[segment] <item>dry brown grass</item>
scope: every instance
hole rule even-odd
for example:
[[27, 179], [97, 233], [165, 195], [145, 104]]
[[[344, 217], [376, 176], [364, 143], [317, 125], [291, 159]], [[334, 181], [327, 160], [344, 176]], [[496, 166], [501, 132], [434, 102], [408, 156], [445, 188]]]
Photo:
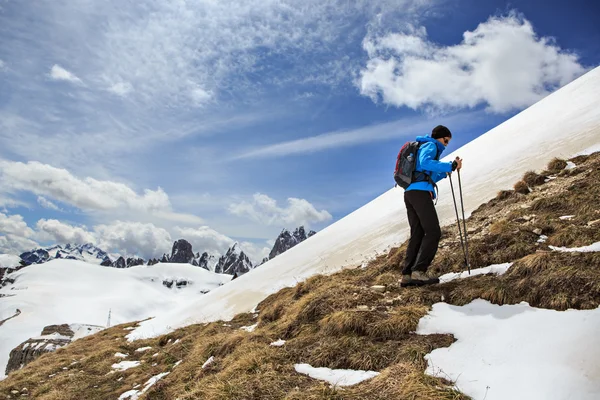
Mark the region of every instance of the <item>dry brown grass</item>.
[[522, 179], [529, 187], [534, 187], [536, 186], [543, 185], [548, 177], [545, 176], [537, 173], [533, 171], [529, 171], [524, 174], [524, 175]]
[[525, 181], [521, 180], [516, 183], [515, 184], [513, 188], [516, 193], [524, 194], [526, 195], [530, 193], [530, 190], [528, 185]]
[[[147, 392], [141, 399], [266, 399], [376, 399], [468, 399], [453, 388], [451, 382], [423, 374], [427, 365], [424, 356], [436, 348], [452, 345], [451, 335], [418, 335], [414, 333], [421, 317], [427, 313], [431, 305], [442, 300], [459, 306], [480, 298], [499, 304], [514, 304], [527, 300], [532, 306], [564, 310], [569, 308], [592, 309], [600, 306], [600, 253], [548, 253], [546, 245], [537, 242], [536, 227], [549, 237], [547, 243], [562, 246], [578, 246], [600, 241], [600, 229], [587, 227], [587, 221], [600, 218], [597, 200], [600, 196], [600, 187], [589, 182], [600, 182], [600, 153], [577, 160], [579, 172], [560, 174], [554, 182], [565, 182], [564, 189], [557, 192], [542, 192], [550, 183], [525, 196], [514, 191], [502, 192], [494, 199], [480, 207], [466, 223], [478, 233], [470, 239], [471, 268], [504, 262], [515, 262], [503, 276], [479, 276], [421, 288], [400, 289], [397, 285], [406, 244], [376, 258], [367, 268], [347, 269], [330, 276], [319, 275], [269, 296], [258, 305], [258, 314], [247, 313], [238, 315], [231, 321], [189, 326], [158, 338], [132, 343], [125, 341], [125, 325], [112, 328], [76, 342], [52, 354], [45, 355], [0, 383], [0, 398], [26, 386], [30, 398], [55, 400], [72, 399], [114, 399], [137, 384], [144, 384], [150, 377], [162, 372], [171, 372]], [[335, 388], [294, 371], [295, 363], [308, 363], [316, 367], [343, 368], [381, 371], [380, 376], [351, 387]], [[462, 270], [464, 265], [455, 227], [444, 227], [442, 246], [432, 270], [442, 273]], [[129, 358], [143, 361], [140, 367], [108, 375], [117, 351], [130, 354]], [[368, 289], [373, 284], [387, 285], [387, 293], [381, 294]], [[279, 338], [288, 340], [282, 348], [268, 345]], [[238, 329], [258, 322], [258, 328], [252, 333]], [[149, 353], [135, 353], [135, 348], [153, 346]], [[203, 370], [201, 365], [212, 355], [215, 362]], [[559, 215], [577, 215], [571, 220], [559, 220]], [[525, 200], [532, 203], [526, 209], [519, 206]], [[361, 305], [367, 305], [370, 311], [358, 311]]]
[[565, 160], [557, 158], [554, 158], [549, 162], [547, 166], [547, 170], [551, 173], [556, 173], [562, 171], [567, 166], [567, 162]]

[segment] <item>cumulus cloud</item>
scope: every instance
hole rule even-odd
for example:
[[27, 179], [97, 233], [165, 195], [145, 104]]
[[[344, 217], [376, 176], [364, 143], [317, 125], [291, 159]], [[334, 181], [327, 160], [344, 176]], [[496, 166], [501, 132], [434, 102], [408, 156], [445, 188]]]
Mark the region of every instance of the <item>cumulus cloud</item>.
[[304, 199], [292, 198], [287, 198], [288, 206], [284, 208], [277, 206], [277, 201], [264, 194], [255, 193], [251, 202], [244, 201], [237, 203], [230, 204], [229, 210], [232, 214], [245, 217], [265, 225], [274, 225], [286, 227], [293, 227], [301, 225], [308, 225], [312, 223], [324, 222], [332, 219], [331, 214], [325, 210], [318, 211], [311, 203]]
[[75, 226], [53, 219], [40, 219], [36, 225], [37, 231], [36, 235], [40, 241], [51, 241], [63, 244], [70, 243], [77, 244], [96, 243], [96, 239], [92, 233], [88, 232], [85, 226], [81, 227]]
[[67, 81], [75, 83], [82, 83], [81, 79], [76, 76], [76, 75], [56, 64], [51, 67], [49, 76], [54, 80], [63, 81]]
[[449, 46], [441, 46], [429, 40], [425, 28], [413, 28], [404, 33], [391, 33], [383, 36], [366, 38], [362, 44], [370, 58], [356, 83], [362, 94], [387, 104], [412, 108], [431, 107], [438, 109], [469, 107], [486, 104], [489, 111], [500, 113], [527, 107], [585, 72], [585, 68], [579, 63], [577, 55], [562, 50], [551, 37], [538, 37], [531, 23], [519, 14], [513, 12], [507, 16], [491, 17], [472, 31], [465, 32], [461, 44]]
[[34, 232], [26, 223], [21, 215], [7, 215], [3, 213], [0, 213], [0, 233], [9, 234], [13, 234], [24, 237], [29, 237], [33, 236]]
[[164, 220], [191, 223], [201, 223], [202, 219], [193, 215], [173, 213], [168, 195], [159, 187], [155, 190], [145, 189], [142, 195], [137, 193], [125, 184], [106, 180], [102, 181], [87, 177], [83, 179], [76, 177], [65, 169], [61, 169], [37, 162], [30, 162], [26, 163], [5, 161], [0, 161], [0, 182], [5, 190], [16, 190], [29, 191], [41, 197], [47, 196], [62, 202], [87, 211], [118, 211], [124, 209], [147, 213]]
[[17, 254], [31, 249], [37, 246], [37, 243], [31, 239], [35, 232], [28, 226], [21, 215], [7, 215], [0, 212], [0, 253]]
[[214, 230], [207, 226], [202, 226], [198, 228], [184, 228], [176, 227], [175, 232], [179, 235], [178, 238], [182, 238], [188, 240], [192, 245], [194, 252], [199, 252], [201, 253], [206, 252], [212, 255], [217, 254], [224, 254], [234, 242], [234, 240]]
[[137, 255], [147, 259], [154, 257], [159, 257], [164, 253], [170, 254], [173, 242], [172, 238], [168, 231], [149, 223], [129, 222], [117, 221], [109, 225], [100, 225], [94, 226], [94, 234], [98, 238], [97, 243], [100, 248], [107, 249], [114, 249], [122, 254], [133, 255]]
[[54, 210], [60, 210], [60, 208], [52, 202], [48, 200], [44, 197], [42, 196], [38, 196], [37, 199], [38, 204], [44, 208]]

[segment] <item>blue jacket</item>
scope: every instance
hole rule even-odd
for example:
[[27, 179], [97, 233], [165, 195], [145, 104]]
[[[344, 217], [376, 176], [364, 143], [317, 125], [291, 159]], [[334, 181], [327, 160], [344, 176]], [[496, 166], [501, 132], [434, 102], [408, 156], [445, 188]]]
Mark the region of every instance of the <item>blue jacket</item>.
[[[435, 160], [437, 151], [441, 155], [445, 148], [443, 144], [436, 140], [428, 136], [418, 136], [416, 139], [417, 142], [423, 142], [420, 147], [417, 153], [417, 162], [415, 171], [421, 171], [431, 176], [433, 181], [437, 182], [446, 177], [446, 173], [452, 172], [452, 162], [443, 162]], [[427, 181], [412, 182], [405, 191], [415, 190], [428, 191], [432, 193], [434, 198], [436, 196], [433, 184], [427, 180]]]

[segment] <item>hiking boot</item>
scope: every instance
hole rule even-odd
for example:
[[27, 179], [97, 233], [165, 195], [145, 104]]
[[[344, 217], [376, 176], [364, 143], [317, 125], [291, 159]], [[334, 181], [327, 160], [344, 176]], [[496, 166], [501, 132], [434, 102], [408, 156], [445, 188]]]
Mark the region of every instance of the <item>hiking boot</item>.
[[419, 271], [413, 271], [411, 275], [411, 279], [413, 283], [414, 284], [418, 286], [433, 284], [435, 284], [439, 283], [439, 278], [435, 276], [430, 275], [425, 272]]
[[413, 281], [412, 281], [410, 273], [405, 275], [403, 274], [401, 279], [400, 281], [400, 285], [401, 287], [405, 287], [414, 285]]

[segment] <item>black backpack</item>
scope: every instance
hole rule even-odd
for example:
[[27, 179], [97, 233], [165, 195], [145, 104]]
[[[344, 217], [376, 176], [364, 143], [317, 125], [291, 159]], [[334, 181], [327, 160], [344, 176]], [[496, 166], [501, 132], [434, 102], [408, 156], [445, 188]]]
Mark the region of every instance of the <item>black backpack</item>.
[[[436, 189], [435, 183], [431, 180], [431, 176], [424, 172], [415, 172], [417, 161], [417, 153], [420, 147], [424, 142], [411, 141], [405, 143], [400, 150], [398, 154], [394, 174], [394, 179], [397, 185], [405, 189], [413, 182], [424, 181], [430, 181]], [[439, 151], [437, 151], [435, 159], [439, 160]]]
[[417, 161], [417, 152], [422, 142], [412, 141], [411, 142], [407, 142], [403, 145], [398, 154], [394, 174], [394, 179], [397, 185], [398, 185], [405, 189], [413, 182], [413, 174], [415, 170]]

